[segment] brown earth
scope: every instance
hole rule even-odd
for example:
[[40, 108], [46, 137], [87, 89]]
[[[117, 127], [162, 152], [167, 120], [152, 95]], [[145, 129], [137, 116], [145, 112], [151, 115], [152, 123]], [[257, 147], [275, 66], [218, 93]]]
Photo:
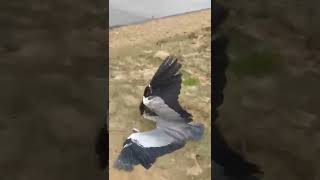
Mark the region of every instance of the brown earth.
[[[183, 58], [182, 62], [183, 84], [180, 96], [180, 102], [189, 111], [194, 115], [194, 121], [205, 123], [205, 134], [203, 139], [199, 142], [190, 142], [182, 149], [157, 159], [156, 163], [147, 171], [140, 165], [135, 167], [133, 172], [129, 173], [117, 170], [109, 166], [109, 180], [115, 180], [119, 179], [123, 180], [130, 179], [142, 180], [146, 179], [163, 180], [195, 179], [200, 180], [207, 180], [211, 179], [211, 142], [211, 105], [210, 93], [211, 61], [210, 57], [211, 49], [211, 39], [210, 10], [186, 14], [179, 16], [165, 18], [136, 25], [132, 25], [113, 29], [109, 32], [110, 39], [109, 44], [110, 57], [109, 62], [110, 67], [109, 80], [110, 102], [109, 141], [109, 164], [112, 165], [122, 149], [122, 144], [131, 132], [134, 127], [144, 131], [154, 128], [154, 124], [144, 119], [140, 116], [138, 107], [141, 100], [144, 87], [146, 86], [165, 56], [169, 54]], [[200, 156], [195, 157], [196, 154]]]

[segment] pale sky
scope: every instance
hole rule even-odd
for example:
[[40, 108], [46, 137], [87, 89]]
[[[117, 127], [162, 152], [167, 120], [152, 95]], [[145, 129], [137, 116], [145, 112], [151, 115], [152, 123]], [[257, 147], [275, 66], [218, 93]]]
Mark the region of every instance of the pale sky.
[[197, 10], [206, 9], [211, 7], [211, 0], [109, 0], [110, 16], [109, 15], [110, 21], [110, 26], [121, 24], [125, 23], [126, 24], [132, 21], [140, 21], [144, 18], [147, 19], [152, 17], [161, 17], [173, 15]]

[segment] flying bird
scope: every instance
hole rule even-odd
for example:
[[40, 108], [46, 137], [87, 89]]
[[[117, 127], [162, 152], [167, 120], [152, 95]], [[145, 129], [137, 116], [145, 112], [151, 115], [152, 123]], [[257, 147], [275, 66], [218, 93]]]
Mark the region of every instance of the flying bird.
[[132, 134], [127, 138], [123, 144], [123, 148], [119, 156], [114, 165], [118, 169], [128, 171], [132, 171], [134, 166], [141, 164], [144, 168], [149, 169], [156, 160], [159, 157], [177, 150], [183, 147], [188, 140], [200, 140], [203, 135], [204, 129], [203, 124], [193, 122], [192, 115], [181, 107], [178, 101], [178, 97], [180, 93], [182, 79], [179, 71], [181, 65], [176, 58], [168, 56], [163, 62], [158, 69], [147, 87], [145, 88], [140, 106], [140, 112], [143, 117], [156, 123], [156, 128], [150, 131], [142, 132], [134, 128]]

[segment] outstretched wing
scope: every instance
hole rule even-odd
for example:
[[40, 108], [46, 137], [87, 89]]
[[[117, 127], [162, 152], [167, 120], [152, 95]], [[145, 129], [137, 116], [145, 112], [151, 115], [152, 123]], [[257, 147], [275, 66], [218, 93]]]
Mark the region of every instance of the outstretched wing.
[[143, 111], [147, 111], [152, 116], [157, 116], [161, 119], [172, 120], [181, 120], [187, 122], [187, 123], [192, 121], [192, 115], [182, 108], [178, 101], [178, 97], [180, 93], [182, 79], [181, 78], [181, 74], [179, 71], [181, 67], [181, 63], [178, 63], [177, 59], [169, 56], [165, 59], [156, 72], [151, 81], [149, 85], [145, 88], [143, 97], [143, 101], [140, 106], [141, 115]]
[[153, 129], [155, 130], [139, 133], [134, 133], [130, 135], [124, 143], [121, 153], [113, 166], [118, 169], [122, 169], [126, 171], [131, 171], [134, 165], [140, 164], [147, 169], [149, 169], [158, 157], [172, 152], [183, 147], [185, 143], [183, 140], [178, 140], [171, 136], [161, 129]]
[[139, 133], [135, 133], [131, 134], [123, 144], [123, 148], [120, 155], [115, 163], [115, 167], [118, 169], [123, 169], [127, 171], [131, 171], [134, 165], [140, 164], [148, 170], [156, 160], [159, 157], [177, 150], [183, 147], [187, 140], [194, 140], [196, 141], [201, 139], [203, 135], [204, 131], [204, 126], [200, 123], [196, 123], [192, 122], [188, 124], [164, 121], [162, 121], [157, 124], [157, 128], [153, 130], [145, 132]]

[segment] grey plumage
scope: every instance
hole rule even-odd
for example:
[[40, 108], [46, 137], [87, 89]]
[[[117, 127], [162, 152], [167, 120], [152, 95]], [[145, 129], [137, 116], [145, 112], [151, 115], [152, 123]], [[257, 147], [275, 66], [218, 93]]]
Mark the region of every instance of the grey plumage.
[[178, 97], [181, 89], [181, 75], [179, 72], [181, 65], [174, 57], [169, 57], [165, 59], [156, 72], [149, 85], [145, 89], [140, 107], [140, 111], [142, 116], [148, 119], [156, 122], [156, 128], [150, 131], [144, 132], [137, 132], [130, 135], [124, 143], [121, 153], [115, 163], [115, 167], [119, 169], [123, 169], [127, 171], [131, 171], [134, 165], [140, 164], [147, 169], [151, 167], [158, 157], [175, 151], [183, 147], [188, 140], [200, 140], [203, 135], [204, 129], [204, 124], [192, 122], [192, 115], [183, 109], [181, 107], [178, 101]]

